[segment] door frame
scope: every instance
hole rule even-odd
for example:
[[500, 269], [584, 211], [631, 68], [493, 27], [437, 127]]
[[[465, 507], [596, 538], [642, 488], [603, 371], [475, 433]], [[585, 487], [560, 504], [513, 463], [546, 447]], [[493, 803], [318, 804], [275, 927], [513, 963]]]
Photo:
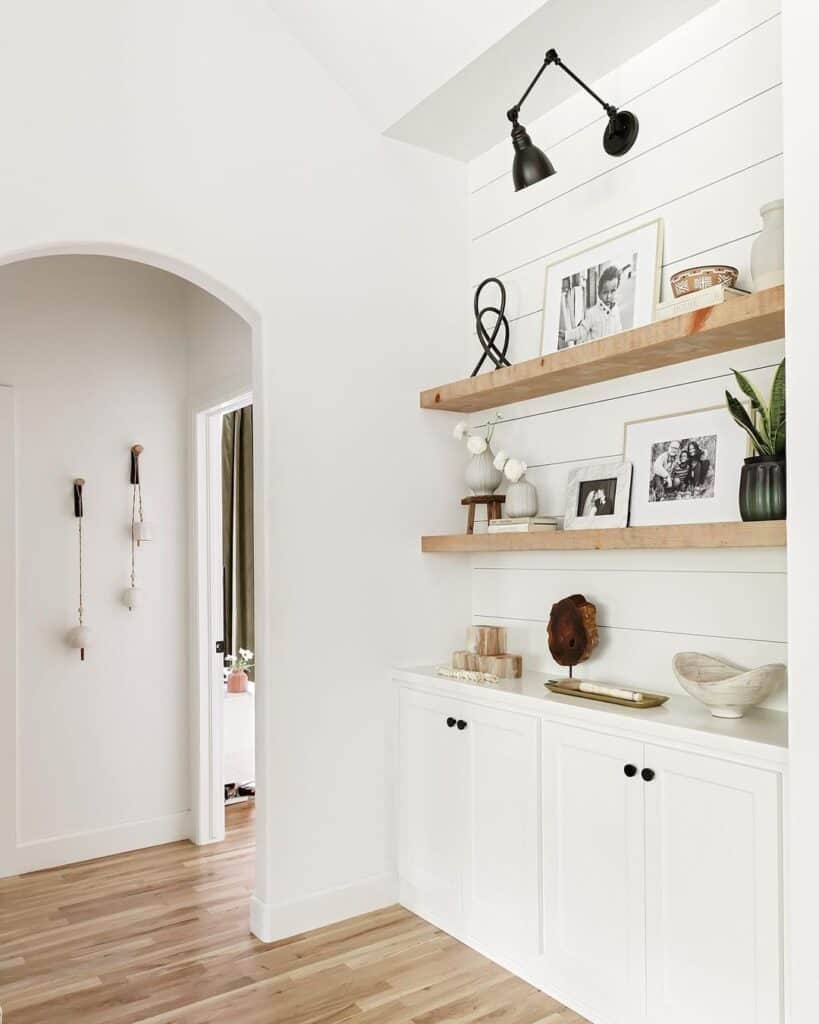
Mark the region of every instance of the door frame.
[[192, 839], [198, 845], [224, 841], [225, 835], [223, 752], [223, 698], [222, 657], [216, 651], [216, 642], [223, 638], [223, 625], [221, 443], [221, 424], [224, 415], [253, 404], [253, 392], [246, 390], [217, 403], [194, 409], [194, 514], [194, 626], [193, 630], [196, 698], [191, 704], [195, 710], [193, 728], [197, 734], [195, 774], [196, 780]]

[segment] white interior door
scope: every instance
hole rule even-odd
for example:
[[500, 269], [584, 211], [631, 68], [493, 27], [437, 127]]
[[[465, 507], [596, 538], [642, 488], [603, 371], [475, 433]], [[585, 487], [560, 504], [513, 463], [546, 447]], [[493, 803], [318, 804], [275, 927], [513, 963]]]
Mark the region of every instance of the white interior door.
[[559, 992], [568, 1000], [577, 992], [586, 1008], [599, 1012], [601, 1019], [619, 1024], [635, 1024], [643, 1019], [645, 986], [643, 801], [645, 784], [638, 771], [642, 768], [643, 748], [641, 743], [577, 728], [543, 722], [542, 731], [543, 800], [544, 928], [545, 962]]
[[463, 719], [461, 704], [450, 699], [402, 689], [400, 699], [400, 836], [402, 901], [422, 916], [443, 927], [456, 928], [461, 919], [463, 906], [461, 881], [465, 853], [466, 742], [454, 722]]
[[645, 763], [657, 773], [645, 787], [648, 1022], [652, 1024], [776, 1024], [782, 1020], [781, 968], [779, 779], [773, 773], [658, 747], [646, 746]]
[[458, 738], [468, 749], [467, 785], [468, 791], [466, 827], [470, 851], [464, 865], [464, 894], [467, 935], [481, 948], [513, 960], [540, 953], [539, 762], [539, 719], [532, 716], [467, 704], [462, 712], [465, 725]]
[[0, 386], [0, 775], [3, 781], [0, 787], [0, 877], [16, 873], [16, 798], [17, 780], [16, 757], [16, 574], [15, 499], [14, 393], [11, 387]]

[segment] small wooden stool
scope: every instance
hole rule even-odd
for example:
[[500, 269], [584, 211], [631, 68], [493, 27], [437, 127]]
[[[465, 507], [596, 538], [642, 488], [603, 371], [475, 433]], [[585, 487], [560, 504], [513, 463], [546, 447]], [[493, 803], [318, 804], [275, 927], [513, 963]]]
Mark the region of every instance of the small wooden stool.
[[468, 506], [468, 517], [466, 533], [470, 535], [474, 533], [475, 510], [477, 505], [486, 505], [488, 519], [502, 518], [502, 507], [505, 500], [505, 495], [484, 495], [464, 497], [461, 501], [462, 506]]

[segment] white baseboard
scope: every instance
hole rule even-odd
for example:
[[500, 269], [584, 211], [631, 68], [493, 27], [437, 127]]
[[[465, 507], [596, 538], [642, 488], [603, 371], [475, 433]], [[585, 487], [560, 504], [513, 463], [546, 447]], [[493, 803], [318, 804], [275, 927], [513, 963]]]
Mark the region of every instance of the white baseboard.
[[16, 850], [16, 874], [45, 869], [163, 844], [189, 838], [191, 833], [191, 811], [183, 811], [172, 815], [40, 840], [18, 843]]
[[254, 893], [250, 902], [250, 931], [262, 941], [269, 943], [391, 905], [398, 900], [398, 882], [394, 875], [382, 875], [336, 889], [323, 891], [291, 903], [277, 905], [263, 903]]

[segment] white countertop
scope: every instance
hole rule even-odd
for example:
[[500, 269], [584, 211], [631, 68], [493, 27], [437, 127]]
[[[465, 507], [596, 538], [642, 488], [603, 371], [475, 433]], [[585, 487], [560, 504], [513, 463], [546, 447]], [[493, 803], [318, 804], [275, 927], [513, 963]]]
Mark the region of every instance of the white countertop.
[[433, 665], [415, 668], [397, 668], [393, 670], [393, 680], [419, 688], [451, 695], [455, 698], [493, 704], [523, 711], [533, 711], [565, 723], [629, 735], [639, 740], [677, 744], [780, 768], [787, 763], [787, 713], [752, 707], [742, 719], [722, 719], [713, 717], [705, 706], [685, 695], [674, 695], [662, 706], [649, 709], [637, 709], [556, 694], [545, 688], [545, 682], [557, 676], [528, 672], [520, 679], [501, 680], [496, 683], [481, 683], [438, 676]]

